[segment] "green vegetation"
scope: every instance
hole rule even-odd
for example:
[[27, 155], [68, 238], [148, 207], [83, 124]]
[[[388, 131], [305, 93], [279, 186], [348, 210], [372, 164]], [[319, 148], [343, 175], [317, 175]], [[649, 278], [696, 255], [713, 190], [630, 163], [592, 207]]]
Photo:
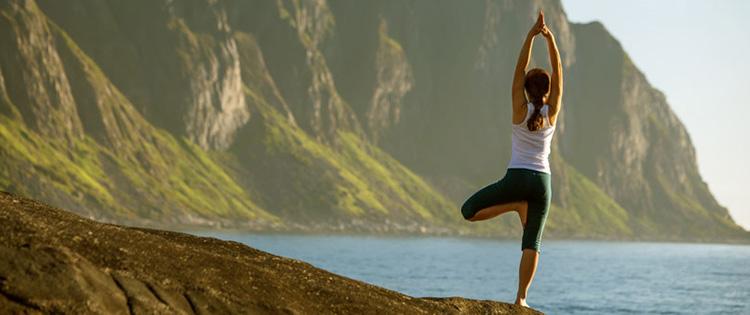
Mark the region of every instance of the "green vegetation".
[[[329, 187], [334, 193], [328, 196], [334, 200], [311, 198], [305, 203], [307, 211], [327, 211], [327, 207], [339, 212], [359, 216], [364, 215], [418, 220], [427, 223], [444, 223], [450, 210], [456, 207], [433, 188], [416, 175], [376, 147], [369, 144], [358, 135], [348, 132], [339, 132], [332, 148], [307, 135], [304, 131], [288, 122], [288, 120], [247, 87], [246, 92], [254, 107], [261, 116], [264, 132], [262, 143], [258, 148], [266, 152], [260, 158], [278, 161], [287, 161], [282, 169], [283, 173], [274, 175], [306, 182], [304, 178], [308, 178], [318, 186]], [[290, 190], [303, 189], [293, 195], [308, 195], [309, 188], [292, 186]]]
[[[554, 204], [551, 210], [547, 227], [551, 234], [565, 235], [571, 237], [624, 238], [633, 237], [633, 232], [629, 225], [629, 216], [626, 210], [624, 209], [593, 183], [564, 161], [557, 163], [556, 172], [553, 176], [556, 186], [565, 191], [553, 191], [553, 195], [562, 194], [559, 198], [561, 202]], [[559, 156], [555, 158], [562, 160]]]
[[65, 68], [71, 73], [80, 73], [83, 77], [71, 77], [74, 95], [78, 97], [88, 96], [94, 99], [79, 99], [96, 104], [104, 130], [95, 130], [106, 135], [95, 140], [89, 135], [71, 141], [43, 137], [19, 121], [0, 114], [0, 152], [4, 159], [0, 173], [0, 189], [20, 192], [55, 204], [70, 205], [82, 212], [91, 212], [111, 218], [148, 219], [158, 222], [181, 222], [189, 224], [190, 217], [243, 219], [278, 223], [278, 219], [255, 205], [245, 191], [215, 162], [209, 157], [209, 153], [185, 139], [177, 139], [164, 131], [154, 128], [134, 110], [133, 106], [108, 80], [101, 70], [75, 43], [67, 34], [51, 22], [50, 27], [62, 45], [56, 47], [60, 53]]
[[[4, 185], [0, 188], [4, 190], [14, 190], [26, 193], [31, 188], [24, 184], [35, 182], [42, 186], [57, 190], [70, 196], [80, 196], [80, 192], [85, 192], [93, 198], [97, 204], [112, 204], [114, 199], [101, 180], [106, 178], [96, 162], [95, 149], [91, 148], [91, 143], [84, 140], [73, 144], [70, 154], [66, 154], [68, 145], [62, 142], [45, 140], [34, 132], [29, 130], [21, 123], [0, 115], [0, 152], [6, 162], [2, 164], [2, 176], [8, 176], [0, 180]], [[74, 153], [76, 158], [70, 158]], [[121, 208], [113, 207], [115, 211]]]
[[[99, 4], [75, 0], [71, 4], [54, 1], [0, 7], [0, 188], [102, 219], [151, 224], [181, 225], [190, 224], [273, 230], [367, 232], [406, 232], [482, 236], [519, 236], [522, 230], [515, 214], [480, 223], [467, 223], [459, 214], [460, 203], [472, 192], [503, 174], [502, 162], [511, 152], [506, 120], [510, 114], [508, 88], [516, 55], [506, 48], [523, 29], [516, 18], [485, 21], [475, 17], [526, 16], [528, 12], [478, 12], [521, 9], [489, 7], [483, 2], [368, 2], [279, 0], [275, 2], [176, 2], [166, 7], [156, 2], [107, 2]], [[651, 88], [614, 39], [599, 25], [569, 26], [559, 38], [571, 78], [553, 157], [553, 203], [545, 235], [554, 237], [676, 239], [746, 239], [748, 234], [735, 225], [699, 177], [689, 138], [659, 92]], [[550, 12], [552, 19], [566, 24], [563, 12]]]
[[[202, 150], [184, 140], [176, 140], [160, 132], [155, 135], [159, 142], [159, 148], [148, 145], [139, 155], [149, 163], [150, 170], [132, 161], [132, 157], [116, 154], [87, 137], [72, 144], [46, 140], [20, 123], [0, 114], [0, 155], [4, 160], [0, 174], [0, 189], [14, 191], [64, 204], [80, 204], [81, 208], [109, 209], [106, 214], [111, 217], [146, 218], [158, 220], [167, 220], [169, 216], [188, 213], [208, 217], [222, 217], [252, 219], [277, 220], [253, 204], [242, 189]], [[140, 198], [142, 203], [139, 207], [129, 208], [125, 205], [135, 205], [123, 198]], [[105, 161], [113, 161], [114, 170], [105, 170]], [[151, 208], [156, 212], [133, 211], [144, 208]], [[136, 195], [122, 196], [127, 191], [134, 191]], [[124, 181], [118, 182], [118, 173], [124, 175]], [[45, 189], [38, 191], [34, 189], [37, 185]], [[166, 176], [155, 176], [151, 173], [161, 173]]]
[[368, 208], [383, 212], [387, 212], [386, 208], [377, 200], [363, 179], [353, 174], [352, 170], [340, 160], [332, 149], [314, 140], [298, 127], [289, 124], [287, 120], [263, 100], [247, 88], [246, 93], [262, 117], [265, 130], [263, 141], [263, 145], [267, 150], [268, 158], [283, 160], [283, 156], [290, 156], [296, 164], [291, 167], [298, 167], [298, 173], [294, 173], [291, 178], [298, 178], [302, 176], [313, 176], [320, 175], [318, 181], [332, 186], [336, 200], [333, 205], [327, 205], [327, 200], [310, 200], [314, 202], [308, 206], [315, 210], [320, 207], [333, 206], [339, 211], [356, 215], [364, 214]]

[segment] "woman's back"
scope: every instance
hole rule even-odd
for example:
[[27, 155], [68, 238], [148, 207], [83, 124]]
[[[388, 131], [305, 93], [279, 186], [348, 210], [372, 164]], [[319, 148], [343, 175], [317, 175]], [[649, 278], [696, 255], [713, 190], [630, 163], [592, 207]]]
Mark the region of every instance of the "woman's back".
[[507, 168], [520, 168], [533, 170], [547, 173], [551, 173], [549, 162], [549, 155], [551, 151], [551, 143], [555, 128], [550, 122], [549, 117], [549, 105], [544, 105], [540, 110], [543, 120], [543, 125], [541, 129], [534, 131], [530, 131], [527, 126], [527, 121], [530, 117], [534, 109], [534, 104], [527, 102], [527, 111], [526, 116], [521, 124], [512, 124], [512, 153], [510, 162]]

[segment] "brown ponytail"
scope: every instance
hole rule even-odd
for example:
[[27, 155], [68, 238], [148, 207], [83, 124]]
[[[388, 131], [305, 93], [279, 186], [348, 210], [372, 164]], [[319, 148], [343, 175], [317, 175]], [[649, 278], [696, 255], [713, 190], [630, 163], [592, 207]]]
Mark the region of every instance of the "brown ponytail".
[[534, 111], [527, 121], [527, 128], [531, 131], [536, 131], [542, 128], [543, 124], [543, 118], [540, 111], [543, 106], [543, 100], [549, 90], [550, 81], [549, 76], [545, 70], [539, 68], [535, 68], [528, 71], [525, 78], [524, 87], [530, 101], [534, 106]]

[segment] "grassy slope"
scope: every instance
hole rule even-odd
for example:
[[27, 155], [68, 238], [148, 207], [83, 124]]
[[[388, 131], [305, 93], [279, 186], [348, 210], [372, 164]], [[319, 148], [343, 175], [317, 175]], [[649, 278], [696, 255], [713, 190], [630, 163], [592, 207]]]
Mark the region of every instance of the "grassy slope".
[[[384, 221], [388, 218], [408, 224], [426, 224], [444, 228], [455, 207], [423, 180], [353, 132], [339, 131], [333, 144], [320, 142], [289, 121], [288, 117], [271, 105], [261, 91], [247, 87], [246, 91], [256, 117], [245, 135], [257, 151], [236, 156], [219, 152], [206, 152], [185, 139], [179, 139], [150, 125], [63, 30], [49, 23], [57, 41], [56, 48], [70, 77], [73, 93], [82, 112], [94, 112], [96, 117], [84, 119], [85, 137], [72, 143], [60, 143], [42, 137], [14, 117], [2, 116], [0, 154], [5, 162], [0, 169], [0, 189], [14, 191], [93, 215], [122, 219], [144, 218], [167, 223], [186, 223], [194, 216], [237, 221], [259, 219], [278, 224], [278, 216], [293, 217], [304, 211], [299, 217], [313, 217], [320, 221], [347, 220]], [[263, 182], [268, 176], [253, 176], [258, 167], [278, 171], [272, 176], [281, 181], [276, 187]], [[15, 108], [4, 95], [4, 107]], [[239, 164], [246, 173], [233, 174]], [[283, 198], [279, 193], [290, 193], [294, 198]], [[249, 185], [245, 174], [253, 177]], [[272, 209], [274, 216], [263, 209]]]
[[250, 88], [245, 89], [254, 114], [255, 124], [251, 132], [241, 133], [242, 145], [235, 149], [236, 155], [243, 156], [241, 177], [243, 173], [252, 176], [250, 170], [254, 171], [254, 176], [247, 185], [261, 190], [268, 197], [263, 205], [278, 215], [300, 222], [312, 219], [318, 222], [334, 223], [342, 220], [348, 223], [353, 220], [364, 220], [373, 223], [383, 223], [387, 219], [404, 223], [422, 224], [445, 228], [445, 224], [457, 216], [456, 207], [422, 179], [376, 147], [368, 143], [359, 136], [350, 132], [339, 131], [333, 145], [327, 145], [318, 141], [293, 124], [275, 108]]
[[[61, 29], [50, 23], [81, 114], [95, 113], [95, 122], [84, 121], [86, 136], [71, 143], [44, 138], [23, 124], [15, 105], [4, 91], [0, 91], [0, 189], [17, 192], [90, 215], [131, 219], [144, 218], [164, 223], [201, 223], [199, 217], [231, 223], [266, 222], [264, 227], [283, 228], [283, 222], [314, 228], [374, 231], [418, 231], [424, 226], [432, 233], [517, 236], [521, 233], [517, 220], [512, 214], [493, 221], [474, 224], [465, 223], [458, 214], [458, 206], [409, 169], [358, 134], [357, 128], [339, 128], [329, 141], [321, 141], [296, 124], [283, 97], [275, 87], [252, 34], [236, 33], [242, 58], [245, 92], [253, 117], [239, 134], [238, 144], [228, 152], [210, 152], [153, 126], [141, 116], [98, 67]], [[559, 157], [554, 158], [555, 200], [547, 227], [547, 236], [568, 237], [627, 238], [636, 237], [631, 229], [634, 218], [584, 175]], [[666, 191], [673, 203], [680, 204], [688, 211], [700, 212], [701, 208], [679, 191]], [[394, 39], [389, 39], [388, 45], [399, 45]], [[334, 105], [348, 107], [343, 100]]]
[[559, 155], [554, 154], [553, 159], [553, 197], [558, 201], [553, 204], [547, 227], [551, 234], [577, 238], [629, 238], [634, 235], [629, 225], [629, 215], [623, 208], [590, 180], [570, 165]]
[[241, 130], [225, 164], [247, 190], [258, 191], [258, 202], [265, 208], [277, 215], [302, 224], [336, 225], [343, 222], [356, 229], [374, 230], [396, 228], [392, 223], [397, 222], [404, 229], [414, 229], [421, 225], [444, 230], [449, 226], [456, 230], [455, 220], [459, 219], [457, 207], [425, 181], [357, 133], [345, 128], [339, 129], [332, 138], [321, 141], [297, 125], [267, 68], [262, 52], [251, 34], [239, 32], [234, 35], [239, 47], [247, 101], [251, 109], [251, 122]]
[[[79, 103], [91, 102], [89, 110], [95, 110], [100, 116], [94, 118], [105, 130], [96, 130], [98, 137], [88, 134], [81, 139], [66, 143], [44, 138], [24, 125], [18, 117], [0, 116], [0, 153], [4, 162], [0, 167], [0, 189], [18, 192], [36, 198], [72, 208], [85, 213], [129, 219], [143, 218], [165, 222], [191, 221], [190, 216], [259, 219], [271, 222], [278, 220], [255, 205], [245, 191], [239, 187], [207, 153], [184, 139], [177, 139], [165, 132], [153, 127], [141, 117], [126, 98], [114, 87], [91, 59], [60, 29], [49, 23], [56, 40], [56, 48], [68, 73], [77, 74], [70, 76], [73, 92]], [[15, 108], [10, 99], [6, 95], [2, 99], [6, 107]]]

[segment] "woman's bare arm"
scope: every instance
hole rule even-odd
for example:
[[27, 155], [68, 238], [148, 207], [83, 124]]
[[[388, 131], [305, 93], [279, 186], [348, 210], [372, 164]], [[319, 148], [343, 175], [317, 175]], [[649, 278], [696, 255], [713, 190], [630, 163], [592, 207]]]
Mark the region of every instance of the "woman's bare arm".
[[[544, 24], [543, 14], [541, 11], [536, 22], [532, 27], [527, 36], [520, 52], [514, 73], [512, 88], [512, 102], [514, 118], [514, 124], [517, 116], [525, 115], [526, 111], [524, 107], [527, 101], [524, 91], [524, 82], [526, 69], [529, 63], [532, 49], [533, 39], [536, 35], [540, 33]], [[523, 116], [519, 119], [522, 120]]]
[[550, 93], [547, 102], [551, 108], [550, 121], [553, 125], [562, 106], [563, 82], [563, 70], [557, 45], [553, 34], [545, 25], [540, 33], [547, 39], [550, 62], [552, 67], [552, 71], [550, 83]]

